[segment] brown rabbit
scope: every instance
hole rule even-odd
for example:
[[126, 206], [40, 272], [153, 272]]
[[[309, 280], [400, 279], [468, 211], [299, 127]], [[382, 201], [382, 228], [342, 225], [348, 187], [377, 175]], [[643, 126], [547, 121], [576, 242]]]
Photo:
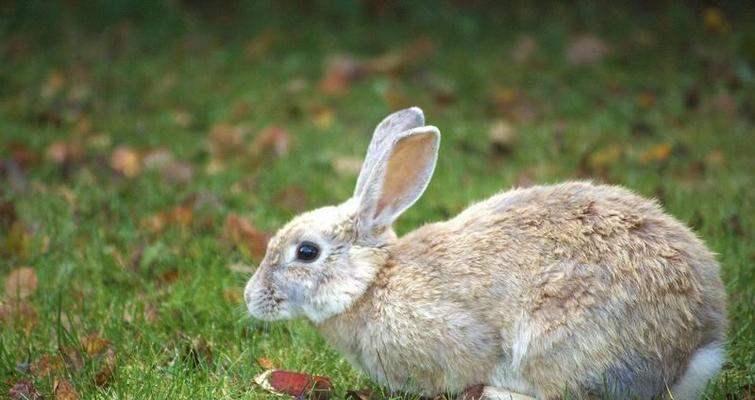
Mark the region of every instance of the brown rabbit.
[[662, 211], [658, 204], [619, 187], [576, 182], [507, 191], [473, 205], [449, 221], [427, 224], [398, 239], [390, 225], [423, 194], [434, 170], [440, 138], [438, 128], [425, 125], [421, 109], [413, 108], [393, 113], [377, 126], [352, 198], [340, 205], [321, 208], [301, 215], [282, 228], [270, 242], [264, 260], [245, 288], [245, 299], [252, 316], [266, 321], [306, 316], [346, 358], [388, 389], [434, 395], [443, 392], [457, 393], [474, 385], [483, 384], [485, 398], [525, 399], [585, 398], [599, 397], [696, 399], [723, 364], [726, 322], [725, 293], [714, 256], [689, 229]]

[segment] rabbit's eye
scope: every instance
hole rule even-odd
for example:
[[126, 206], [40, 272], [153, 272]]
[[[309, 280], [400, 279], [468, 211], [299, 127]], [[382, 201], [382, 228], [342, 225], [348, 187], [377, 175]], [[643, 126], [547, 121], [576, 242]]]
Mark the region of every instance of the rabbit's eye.
[[308, 242], [303, 242], [297, 247], [296, 252], [296, 258], [301, 261], [310, 262], [315, 260], [319, 255], [320, 250], [314, 243]]

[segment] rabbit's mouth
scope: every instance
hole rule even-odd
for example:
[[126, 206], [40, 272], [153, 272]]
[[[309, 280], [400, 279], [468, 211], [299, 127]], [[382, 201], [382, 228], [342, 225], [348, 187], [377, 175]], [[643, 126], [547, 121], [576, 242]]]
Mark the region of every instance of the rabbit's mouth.
[[280, 295], [280, 292], [271, 287], [259, 283], [255, 281], [255, 276], [253, 276], [246, 285], [244, 292], [244, 297], [249, 313], [253, 318], [266, 321], [271, 321], [289, 319], [293, 317], [289, 304], [286, 298]]

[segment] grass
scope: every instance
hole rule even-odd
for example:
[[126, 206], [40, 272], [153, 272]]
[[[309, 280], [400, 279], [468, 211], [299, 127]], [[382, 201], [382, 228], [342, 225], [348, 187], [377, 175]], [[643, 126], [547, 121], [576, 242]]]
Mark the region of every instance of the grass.
[[[614, 10], [586, 4], [574, 9], [555, 5], [542, 11], [523, 4], [510, 9], [411, 9], [392, 25], [363, 16], [359, 9], [300, 12], [283, 8], [260, 16], [251, 11], [229, 22], [206, 20], [185, 10], [171, 15], [168, 33], [150, 18], [118, 21], [104, 27], [49, 27], [5, 20], [0, 86], [0, 157], [4, 160], [0, 184], [0, 277], [21, 266], [32, 266], [39, 284], [20, 312], [9, 311], [19, 303], [11, 293], [4, 294], [0, 350], [0, 393], [6, 394], [15, 383], [30, 380], [41, 394], [52, 394], [56, 382], [67, 379], [84, 398], [267, 398], [251, 381], [263, 369], [256, 360], [265, 356], [278, 367], [332, 377], [338, 398], [350, 389], [375, 386], [334, 353], [305, 321], [265, 324], [248, 319], [238, 298], [248, 274], [233, 271], [229, 265], [254, 265], [260, 255], [228, 234], [227, 215], [237, 214], [271, 233], [299, 210], [339, 202], [350, 196], [356, 176], [334, 170], [334, 159], [362, 156], [375, 123], [403, 103], [423, 106], [429, 122], [440, 127], [444, 138], [435, 177], [423, 198], [399, 221], [398, 230], [405, 233], [423, 222], [448, 218], [470, 203], [513, 185], [588, 178], [627, 186], [646, 196], [658, 197], [670, 213], [691, 225], [719, 256], [729, 297], [730, 329], [726, 368], [706, 392], [706, 399], [745, 398], [755, 378], [755, 274], [753, 270], [755, 213], [753, 104], [755, 89], [752, 24], [744, 23], [754, 12], [746, 6], [724, 11], [723, 22], [711, 19], [710, 11], [668, 5], [652, 14], [632, 9]], [[350, 82], [342, 95], [323, 93], [318, 86], [328, 57], [342, 52], [366, 59], [405, 47], [421, 35], [435, 50], [397, 74], [375, 74]], [[271, 123], [283, 128], [294, 140], [283, 156], [256, 154], [227, 155], [211, 151], [211, 132], [222, 124], [246, 130], [244, 149]], [[110, 159], [118, 147], [144, 162], [145, 154], [160, 148], [194, 171], [191, 179], [174, 178], [171, 173], [142, 169], [129, 178]], [[611, 51], [598, 61], [576, 66], [564, 61], [573, 32], [594, 32]], [[116, 356], [114, 374], [96, 382], [109, 360], [92, 349], [77, 366], [75, 354], [87, 353], [87, 336], [106, 339]], [[505, 120], [516, 138], [496, 147], [487, 135], [493, 122]], [[523, 35], [534, 39], [537, 47], [525, 62], [516, 62], [511, 52]], [[51, 374], [40, 373], [41, 358], [62, 353], [73, 353]], [[47, 154], [56, 141], [82, 150], [56, 162]], [[269, 47], [259, 37], [270, 28], [275, 39]], [[219, 160], [223, 168], [207, 169]]]

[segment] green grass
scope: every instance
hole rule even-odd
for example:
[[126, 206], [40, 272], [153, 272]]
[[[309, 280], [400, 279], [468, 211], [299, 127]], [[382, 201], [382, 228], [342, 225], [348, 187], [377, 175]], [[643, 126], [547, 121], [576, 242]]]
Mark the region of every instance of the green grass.
[[[744, 398], [755, 378], [755, 284], [753, 235], [755, 224], [755, 162], [753, 25], [744, 23], [754, 12], [743, 5], [728, 15], [731, 31], [704, 25], [702, 11], [669, 6], [652, 15], [633, 10], [613, 10], [587, 5], [573, 10], [555, 6], [548, 12], [521, 5], [511, 9], [413, 10], [393, 24], [378, 23], [349, 8], [336, 17], [314, 11], [314, 16], [288, 11], [235, 19], [230, 27], [191, 15], [172, 16], [175, 32], [163, 32], [148, 20], [85, 29], [47, 28], [6, 23], [0, 69], [0, 158], [5, 159], [0, 187], [0, 281], [14, 268], [27, 265], [35, 269], [40, 287], [26, 301], [36, 312], [36, 322], [25, 331], [28, 314], [0, 321], [0, 394], [21, 380], [31, 380], [41, 393], [52, 394], [54, 379], [69, 379], [83, 398], [267, 398], [251, 380], [264, 369], [254, 360], [266, 356], [278, 367], [332, 377], [339, 398], [348, 390], [375, 386], [351, 367], [304, 321], [266, 324], [250, 320], [232, 293], [240, 293], [248, 275], [228, 269], [233, 264], [254, 265], [258, 258], [223, 234], [227, 214], [248, 217], [257, 228], [272, 232], [297, 212], [277, 199], [282, 190], [294, 187], [306, 194], [299, 205], [309, 208], [340, 202], [350, 195], [356, 176], [334, 172], [332, 159], [362, 156], [375, 124], [395, 106], [394, 96], [424, 109], [429, 122], [442, 128], [443, 142], [435, 177], [425, 195], [398, 223], [400, 233], [426, 221], [445, 219], [474, 201], [527, 180], [542, 184], [584, 178], [624, 185], [644, 195], [658, 197], [670, 213], [690, 224], [719, 256], [729, 297], [730, 326], [727, 365], [706, 395], [712, 399]], [[344, 51], [365, 59], [400, 47], [421, 34], [434, 43], [435, 52], [398, 75], [375, 74], [356, 81], [341, 95], [324, 94], [317, 88], [327, 57]], [[243, 155], [226, 160], [226, 169], [210, 174], [209, 132], [219, 123], [248, 127], [247, 144], [269, 123], [283, 127], [295, 140], [283, 157]], [[115, 375], [104, 386], [93, 383], [104, 361], [87, 358], [80, 369], [68, 363], [49, 377], [29, 372], [25, 365], [65, 348], [80, 348], [79, 338], [93, 334], [110, 341], [116, 355]], [[129, 179], [108, 167], [111, 152], [120, 145], [143, 152], [163, 148], [195, 169], [189, 182], [166, 183], [157, 171], [144, 171]], [[597, 64], [574, 67], [563, 60], [571, 32], [593, 32], [604, 40], [611, 52]], [[193, 219], [185, 224], [173, 223], [158, 233], [143, 221], [181, 203], [193, 210]], [[506, 118], [517, 135], [508, 152], [494, 150], [487, 135], [492, 122]], [[44, 154], [55, 141], [82, 144], [81, 160], [57, 164]], [[245, 56], [246, 42], [270, 27], [278, 39], [256, 60]], [[522, 34], [532, 35], [539, 47], [525, 64], [513, 61], [510, 50]], [[452, 102], [439, 101], [435, 82], [451, 85]], [[519, 93], [512, 107], [491, 100], [496, 94]], [[653, 147], [661, 153], [670, 145], [670, 154], [654, 161], [642, 160]], [[62, 78], [62, 86], [50, 97], [50, 76], [57, 71]], [[332, 122], [315, 123], [316, 109], [333, 113]], [[12, 296], [4, 293], [3, 304], [12, 304]], [[521, 110], [534, 114], [521, 119]], [[188, 123], [175, 115], [191, 116]]]

